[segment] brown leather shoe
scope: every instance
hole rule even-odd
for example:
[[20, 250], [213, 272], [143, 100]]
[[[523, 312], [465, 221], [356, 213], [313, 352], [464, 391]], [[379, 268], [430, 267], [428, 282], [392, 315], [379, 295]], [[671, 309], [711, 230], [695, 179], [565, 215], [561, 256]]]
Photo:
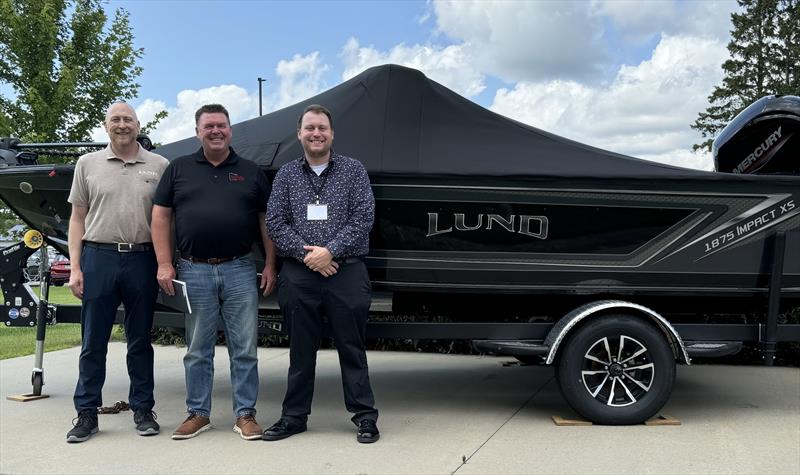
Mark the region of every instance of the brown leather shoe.
[[244, 440], [252, 440], [261, 439], [262, 435], [262, 430], [258, 423], [257, 423], [253, 414], [247, 414], [237, 418], [236, 423], [233, 427], [233, 430], [239, 434]]
[[173, 432], [172, 439], [179, 440], [192, 438], [207, 430], [211, 429], [210, 419], [206, 417], [195, 414], [190, 414], [188, 418]]

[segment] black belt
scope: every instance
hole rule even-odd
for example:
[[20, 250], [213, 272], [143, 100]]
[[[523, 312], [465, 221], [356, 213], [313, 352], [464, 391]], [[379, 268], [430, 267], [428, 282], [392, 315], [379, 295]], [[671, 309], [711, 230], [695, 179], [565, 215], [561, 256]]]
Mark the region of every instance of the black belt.
[[212, 258], [203, 259], [194, 257], [186, 253], [181, 252], [180, 255], [181, 258], [196, 263], [203, 263], [215, 265], [219, 264], [233, 260], [237, 258], [237, 256], [230, 257]]
[[152, 243], [103, 243], [88, 241], [84, 241], [84, 245], [95, 248], [105, 250], [112, 250], [118, 252], [141, 252], [154, 250]]
[[363, 258], [359, 257], [344, 257], [346, 258], [341, 258], [337, 260], [335, 260], [340, 266], [343, 265], [356, 263], [363, 262]]

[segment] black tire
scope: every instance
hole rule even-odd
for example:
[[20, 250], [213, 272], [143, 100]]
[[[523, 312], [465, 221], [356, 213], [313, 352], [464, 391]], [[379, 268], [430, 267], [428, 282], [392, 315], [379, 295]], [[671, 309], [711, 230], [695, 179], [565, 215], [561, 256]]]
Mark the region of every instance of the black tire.
[[651, 324], [641, 318], [623, 315], [609, 315], [595, 318], [576, 329], [562, 345], [556, 371], [560, 389], [565, 399], [574, 410], [586, 419], [598, 424], [615, 425], [638, 424], [654, 416], [666, 403], [671, 393], [675, 377], [675, 359], [665, 335]]
[[33, 372], [32, 375], [31, 380], [33, 388], [33, 394], [37, 396], [42, 395], [43, 381], [43, 374], [40, 372]]

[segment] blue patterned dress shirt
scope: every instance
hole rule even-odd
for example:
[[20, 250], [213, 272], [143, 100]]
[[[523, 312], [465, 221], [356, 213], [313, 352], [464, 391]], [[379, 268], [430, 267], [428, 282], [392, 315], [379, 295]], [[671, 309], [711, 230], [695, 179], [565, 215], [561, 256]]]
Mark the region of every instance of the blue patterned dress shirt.
[[[267, 226], [279, 256], [293, 257], [301, 261], [307, 252], [302, 247], [306, 245], [325, 246], [336, 260], [367, 255], [369, 248], [369, 234], [374, 221], [375, 202], [366, 170], [359, 161], [332, 152], [328, 167], [318, 176], [309, 166], [305, 158], [301, 157], [282, 166], [275, 177], [267, 209]], [[317, 203], [327, 205], [327, 220], [307, 220], [308, 205]]]

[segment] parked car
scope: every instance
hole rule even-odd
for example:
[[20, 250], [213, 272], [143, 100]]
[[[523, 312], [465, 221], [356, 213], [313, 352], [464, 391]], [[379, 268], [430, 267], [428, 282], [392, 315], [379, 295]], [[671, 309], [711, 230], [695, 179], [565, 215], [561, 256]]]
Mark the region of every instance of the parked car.
[[50, 270], [51, 272], [51, 285], [61, 286], [69, 281], [71, 271], [71, 267], [69, 259], [62, 257], [52, 263]]
[[[37, 249], [27, 260], [27, 264], [24, 273], [26, 281], [31, 282], [39, 282], [39, 268], [41, 257], [40, 253]], [[52, 264], [59, 260], [67, 259], [51, 247], [47, 247], [48, 260], [48, 264]], [[67, 279], [70, 277], [67, 274]]]

